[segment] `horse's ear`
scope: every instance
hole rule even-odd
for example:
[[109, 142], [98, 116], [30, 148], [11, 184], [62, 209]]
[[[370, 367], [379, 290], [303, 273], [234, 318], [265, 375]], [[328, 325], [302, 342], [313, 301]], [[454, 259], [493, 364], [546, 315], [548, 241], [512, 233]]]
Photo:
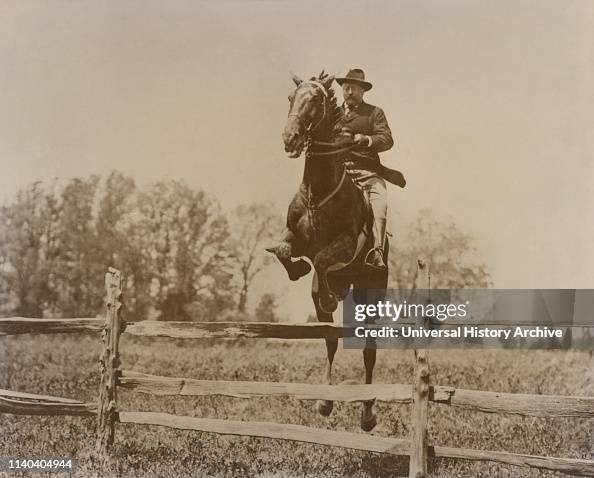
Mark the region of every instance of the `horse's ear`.
[[302, 82], [302, 80], [296, 75], [292, 73], [292, 79], [296, 86], [299, 86]]
[[323, 86], [327, 89], [329, 89], [331, 86], [334, 80], [334, 75], [330, 75], [322, 81]]

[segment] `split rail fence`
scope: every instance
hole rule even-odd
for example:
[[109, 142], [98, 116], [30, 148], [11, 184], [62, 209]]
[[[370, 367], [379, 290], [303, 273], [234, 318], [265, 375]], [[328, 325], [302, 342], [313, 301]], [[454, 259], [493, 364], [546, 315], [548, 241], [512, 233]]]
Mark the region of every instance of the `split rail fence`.
[[[24, 415], [72, 415], [97, 417], [97, 452], [107, 458], [113, 444], [116, 423], [134, 423], [213, 433], [268, 438], [318, 444], [409, 457], [409, 477], [426, 477], [428, 461], [434, 457], [494, 462], [502, 464], [557, 471], [579, 476], [594, 476], [594, 460], [553, 457], [449, 447], [431, 444], [427, 433], [429, 401], [444, 406], [491, 413], [500, 413], [539, 417], [571, 417], [594, 418], [594, 397], [517, 394], [462, 389], [431, 384], [426, 350], [415, 350], [415, 376], [413, 384], [330, 385], [235, 381], [217, 381], [155, 376], [121, 369], [119, 359], [119, 338], [122, 333], [138, 336], [192, 339], [215, 338], [271, 338], [282, 339], [343, 338], [353, 330], [330, 324], [225, 323], [213, 322], [161, 322], [157, 321], [125, 322], [122, 316], [122, 298], [123, 280], [120, 272], [111, 267], [106, 275], [107, 307], [106, 318], [46, 319], [23, 318], [19, 317], [0, 319], [0, 335], [73, 333], [87, 331], [101, 332], [104, 346], [100, 362], [101, 378], [98, 403], [85, 403], [69, 399], [0, 389], [0, 413]], [[200, 396], [226, 396], [240, 398], [283, 396], [303, 400], [324, 400], [359, 402], [374, 399], [380, 402], [413, 404], [411, 437], [405, 439], [329, 430], [291, 424], [199, 418], [152, 412], [121, 411], [117, 406], [117, 387], [157, 395]]]

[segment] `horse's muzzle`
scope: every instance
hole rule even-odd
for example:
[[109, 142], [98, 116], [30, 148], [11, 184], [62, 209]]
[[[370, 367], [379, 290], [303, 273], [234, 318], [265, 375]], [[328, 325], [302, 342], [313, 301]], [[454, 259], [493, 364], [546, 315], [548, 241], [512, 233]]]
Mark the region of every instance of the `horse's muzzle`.
[[298, 158], [301, 154], [303, 150], [304, 144], [303, 139], [298, 130], [291, 128], [291, 130], [287, 129], [283, 132], [283, 139], [285, 147], [285, 150], [290, 158]]

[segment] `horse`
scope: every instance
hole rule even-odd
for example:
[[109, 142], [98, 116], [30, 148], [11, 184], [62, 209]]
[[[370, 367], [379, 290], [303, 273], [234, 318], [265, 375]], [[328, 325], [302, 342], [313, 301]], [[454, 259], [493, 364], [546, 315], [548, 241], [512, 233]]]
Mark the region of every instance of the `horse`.
[[[318, 322], [331, 322], [339, 301], [345, 298], [351, 286], [358, 290], [386, 290], [389, 271], [373, 271], [364, 266], [364, 254], [373, 247], [371, 232], [371, 211], [364, 192], [351, 180], [344, 163], [347, 152], [357, 150], [351, 136], [339, 134], [342, 113], [331, 87], [334, 77], [323, 72], [305, 82], [293, 75], [296, 88], [289, 96], [289, 112], [282, 136], [289, 158], [299, 158], [305, 151], [305, 162], [302, 182], [288, 209], [286, 227], [279, 244], [266, 250], [274, 253], [286, 270], [290, 280], [295, 281], [309, 273], [312, 267], [304, 258], [308, 258], [314, 268], [311, 293]], [[363, 353], [365, 369], [365, 384], [371, 384], [376, 358], [375, 342], [369, 338]], [[377, 424], [377, 418], [373, 411], [374, 400], [362, 402], [361, 429], [371, 431]], [[338, 343], [338, 339], [325, 339], [327, 352], [325, 382], [332, 385], [332, 366]], [[329, 416], [333, 408], [333, 401], [323, 400], [318, 402], [319, 414]], [[386, 240], [384, 251], [387, 258], [389, 245]]]

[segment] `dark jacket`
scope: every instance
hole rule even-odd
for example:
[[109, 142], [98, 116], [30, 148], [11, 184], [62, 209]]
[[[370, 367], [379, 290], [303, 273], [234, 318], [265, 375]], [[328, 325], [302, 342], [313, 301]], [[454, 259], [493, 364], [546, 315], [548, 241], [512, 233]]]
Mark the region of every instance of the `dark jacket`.
[[350, 111], [348, 115], [343, 116], [342, 120], [339, 124], [341, 128], [347, 128], [351, 134], [360, 134], [370, 136], [372, 140], [372, 147], [363, 147], [357, 148], [356, 152], [368, 159], [374, 162], [379, 162], [379, 157], [378, 153], [391, 149], [394, 144], [391, 131], [384, 113], [381, 108], [362, 102], [355, 110]]

